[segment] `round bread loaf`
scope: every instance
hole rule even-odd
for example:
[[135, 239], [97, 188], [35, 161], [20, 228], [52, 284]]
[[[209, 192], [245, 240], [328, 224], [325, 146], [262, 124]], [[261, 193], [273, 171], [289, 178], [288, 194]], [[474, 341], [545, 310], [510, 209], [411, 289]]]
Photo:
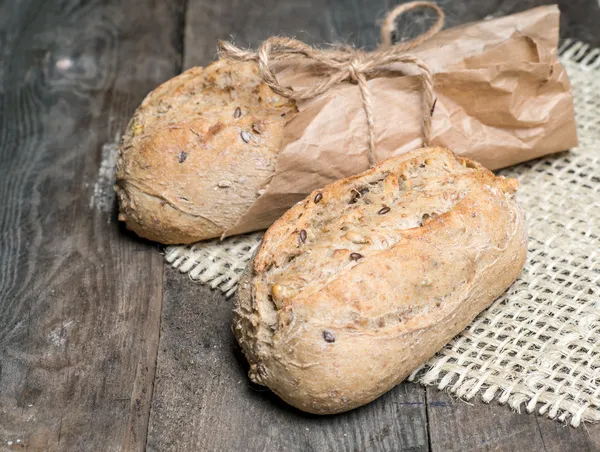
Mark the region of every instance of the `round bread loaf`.
[[233, 330], [250, 364], [249, 377], [255, 382], [269, 387], [287, 402], [304, 411], [321, 414], [342, 412], [370, 402], [400, 382], [454, 337], [511, 285], [521, 271], [526, 255], [526, 227], [524, 214], [512, 198], [518, 185], [516, 180], [499, 177], [473, 161], [457, 157], [446, 149], [432, 148], [414, 151], [385, 161], [362, 174], [337, 181], [313, 193], [288, 211], [267, 230], [262, 244], [241, 281], [234, 310]]
[[220, 60], [205, 68], [193, 68], [164, 83], [149, 94], [134, 114], [123, 138], [117, 161], [117, 178], [115, 187], [120, 205], [119, 219], [140, 236], [166, 244], [190, 243], [219, 236], [234, 224], [254, 201], [273, 173], [277, 155], [282, 146], [284, 124], [297, 112], [295, 103], [274, 93], [262, 80], [254, 62], [234, 62], [227, 60]]

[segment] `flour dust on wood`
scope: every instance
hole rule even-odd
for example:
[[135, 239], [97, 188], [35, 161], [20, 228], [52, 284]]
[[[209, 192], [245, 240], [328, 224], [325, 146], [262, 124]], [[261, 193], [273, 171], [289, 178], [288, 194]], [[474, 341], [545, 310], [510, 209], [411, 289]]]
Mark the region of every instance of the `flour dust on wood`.
[[[116, 161], [120, 139], [119, 133], [117, 134], [113, 142], [102, 145], [101, 162], [97, 178], [95, 182], [89, 204], [90, 208], [102, 213], [110, 213], [114, 202], [115, 194], [113, 187], [115, 183]], [[111, 223], [111, 215], [108, 215], [107, 222]]]

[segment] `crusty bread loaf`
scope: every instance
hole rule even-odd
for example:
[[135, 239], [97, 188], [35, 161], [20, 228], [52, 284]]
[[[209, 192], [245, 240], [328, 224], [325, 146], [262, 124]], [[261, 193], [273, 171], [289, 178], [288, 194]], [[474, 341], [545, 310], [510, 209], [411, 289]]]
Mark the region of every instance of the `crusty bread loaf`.
[[149, 94], [135, 113], [124, 135], [117, 162], [117, 179], [115, 188], [120, 202], [120, 219], [140, 236], [166, 244], [187, 243], [219, 236], [236, 222], [259, 195], [259, 191], [269, 180], [273, 173], [277, 155], [282, 146], [283, 126], [297, 111], [295, 103], [276, 94], [261, 80], [255, 62], [234, 62], [227, 60], [220, 60], [205, 68], [193, 68], [163, 84]]
[[260, 249], [243, 277], [234, 310], [234, 332], [250, 364], [249, 376], [255, 382], [267, 386], [289, 403], [305, 411], [323, 414], [341, 412], [368, 403], [397, 384], [468, 325], [473, 318], [510, 286], [522, 269], [526, 253], [526, 231], [524, 214], [513, 199], [518, 181], [496, 176], [475, 162], [457, 157], [449, 151], [437, 147], [415, 151], [387, 160], [359, 175], [340, 180], [314, 192], [287, 212], [267, 231]]

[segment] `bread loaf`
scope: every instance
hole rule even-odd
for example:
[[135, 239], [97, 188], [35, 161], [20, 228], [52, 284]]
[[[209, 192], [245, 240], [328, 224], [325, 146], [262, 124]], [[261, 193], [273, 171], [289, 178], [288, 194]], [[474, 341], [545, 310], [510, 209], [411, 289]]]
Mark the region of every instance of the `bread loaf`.
[[166, 244], [187, 243], [219, 236], [236, 222], [254, 201], [273, 174], [277, 155], [282, 146], [283, 126], [296, 112], [295, 103], [276, 94], [264, 83], [259, 75], [256, 63], [220, 60], [205, 68], [193, 68], [161, 85], [147, 96], [130, 121], [122, 141], [117, 161], [117, 179], [115, 188], [120, 204], [119, 219], [140, 236]]
[[266, 233], [262, 244], [243, 277], [236, 301], [233, 323], [234, 332], [250, 364], [249, 377], [255, 382], [267, 386], [290, 404], [305, 411], [322, 414], [342, 412], [370, 402], [400, 382], [468, 325], [475, 317], [510, 286], [522, 269], [526, 253], [526, 231], [524, 214], [513, 199], [517, 186], [517, 180], [498, 177], [477, 163], [456, 156], [446, 149], [431, 148], [414, 151], [388, 160], [359, 175], [340, 180], [312, 193], [284, 214]]

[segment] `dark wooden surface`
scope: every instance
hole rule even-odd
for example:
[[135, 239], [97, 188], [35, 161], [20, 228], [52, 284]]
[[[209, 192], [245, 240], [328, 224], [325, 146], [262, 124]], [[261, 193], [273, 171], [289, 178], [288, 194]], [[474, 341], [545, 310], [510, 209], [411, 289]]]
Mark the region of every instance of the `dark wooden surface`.
[[[371, 404], [343, 415], [322, 417], [307, 415], [285, 405], [266, 389], [249, 384], [245, 364], [231, 333], [231, 301], [165, 266], [156, 245], [134, 238], [117, 225], [114, 201], [110, 189], [110, 146], [144, 95], [156, 85], [190, 66], [207, 64], [214, 57], [216, 39], [234, 37], [238, 44], [254, 46], [271, 34], [294, 35], [310, 43], [342, 41], [373, 48], [378, 40], [377, 22], [396, 2], [380, 0], [274, 0], [82, 1], [0, 0], [0, 450], [14, 449], [72, 451], [134, 450], [279, 451], [435, 451], [522, 450], [571, 451], [600, 450], [600, 427], [590, 426], [574, 429], [535, 414], [519, 414], [495, 403], [458, 401], [439, 390], [405, 382]], [[596, 0], [562, 0], [562, 35], [600, 47], [600, 8]], [[547, 2], [536, 0], [440, 1], [448, 14], [448, 25], [512, 13]], [[419, 31], [415, 24], [407, 32]]]
[[182, 46], [180, 34], [184, 8], [175, 2], [136, 1], [136, 13], [131, 16], [133, 2], [25, 1], [0, 3], [0, 373], [0, 450], [27, 445], [30, 450], [74, 451], [89, 450], [140, 450], [144, 448], [152, 396], [163, 294], [163, 262], [155, 247], [124, 233], [116, 224], [113, 202], [92, 204], [91, 199], [98, 181], [103, 143], [112, 142], [142, 97], [157, 84], [180, 72]]

